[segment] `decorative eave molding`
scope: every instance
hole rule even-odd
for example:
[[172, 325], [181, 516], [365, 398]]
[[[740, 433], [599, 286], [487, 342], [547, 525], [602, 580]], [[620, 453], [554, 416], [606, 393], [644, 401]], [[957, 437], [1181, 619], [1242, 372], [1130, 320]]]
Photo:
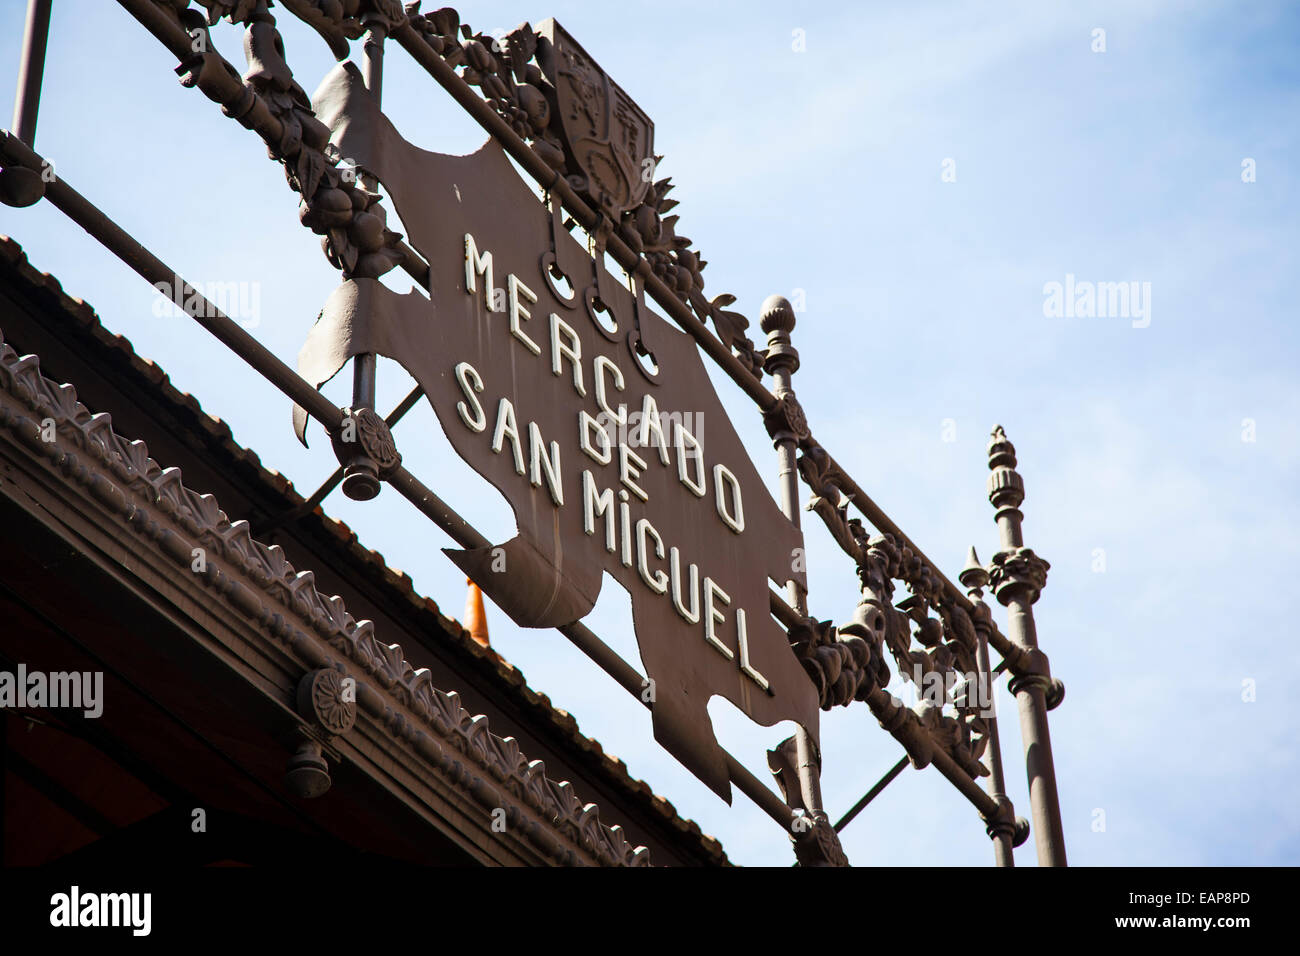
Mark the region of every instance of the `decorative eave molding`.
[[[401, 646], [378, 641], [371, 621], [353, 619], [340, 597], [320, 594], [311, 571], [296, 571], [278, 546], [266, 546], [252, 538], [246, 520], [231, 522], [214, 497], [186, 488], [179, 468], [163, 468], [149, 456], [144, 441], [126, 439], [114, 431], [108, 413], [93, 414], [77, 400], [75, 387], [45, 378], [36, 355], [19, 356], [5, 341], [0, 329], [0, 433], [43, 459], [54, 479], [77, 484], [169, 560], [194, 575], [301, 664], [304, 675], [324, 663], [357, 680], [357, 708], [369, 714], [386, 732], [486, 809], [504, 808], [507, 826], [555, 863], [649, 866], [649, 850], [629, 845], [620, 827], [601, 824], [596, 804], [581, 802], [570, 783], [547, 778], [542, 760], [529, 761], [514, 738], [493, 735], [484, 716], [473, 716], [461, 706], [458, 694], [435, 689], [427, 669], [416, 670], [404, 657]], [[191, 570], [195, 547], [206, 549], [206, 570], [196, 573]], [[345, 659], [339, 663], [323, 644]]]

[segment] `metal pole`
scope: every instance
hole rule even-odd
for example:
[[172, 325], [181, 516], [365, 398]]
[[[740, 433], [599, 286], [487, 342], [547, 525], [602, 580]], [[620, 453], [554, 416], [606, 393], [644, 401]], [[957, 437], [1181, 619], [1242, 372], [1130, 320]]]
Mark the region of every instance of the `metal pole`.
[[[790, 335], [796, 323], [793, 309], [788, 300], [779, 296], [769, 296], [762, 305], [760, 326], [768, 336], [768, 348], [764, 369], [774, 376], [776, 400], [793, 404], [796, 398], [791, 383], [793, 373], [799, 368], [798, 352], [791, 343]], [[797, 435], [787, 427], [773, 432], [773, 440], [778, 456], [782, 510], [797, 530], [801, 525], [801, 513], [799, 507], [799, 478], [796, 465]], [[820, 783], [820, 759], [810, 735], [801, 725], [796, 731], [797, 770], [804, 805], [812, 817], [824, 813]], [[806, 595], [793, 579], [786, 582], [790, 605], [801, 617], [807, 614]]]
[[12, 125], [13, 132], [28, 146], [33, 146], [41, 93], [51, 12], [52, 0], [29, 0], [19, 67], [17, 88]]
[[[362, 71], [365, 86], [378, 107], [382, 94], [383, 56], [387, 28], [382, 18], [369, 14], [362, 19], [367, 28], [362, 47], [363, 60]], [[379, 494], [382, 486], [376, 467], [369, 457], [361, 452], [345, 465], [342, 486], [345, 495], [354, 500], [371, 500]], [[353, 358], [353, 409], [374, 408], [376, 399], [377, 357], [375, 353], [360, 353]], [[362, 175], [360, 179], [361, 185], [368, 190], [378, 190], [378, 182], [371, 175]]]
[[990, 501], [995, 508], [1002, 549], [994, 556], [990, 572], [991, 585], [999, 602], [1008, 608], [1008, 630], [1026, 665], [1009, 681], [1009, 689], [1016, 695], [1020, 718], [1037, 855], [1040, 866], [1067, 866], [1067, 861], [1047, 716], [1048, 709], [1059, 703], [1064, 690], [1060, 682], [1051, 678], [1047, 657], [1038, 649], [1032, 608], [1045, 584], [1049, 564], [1023, 545], [1020, 505], [1024, 498], [1024, 482], [1016, 470], [1015, 450], [1001, 426], [995, 426], [988, 448], [990, 476], [988, 484]]
[[[988, 735], [985, 763], [989, 770], [989, 792], [1000, 803], [1007, 800], [997, 721], [994, 709], [993, 677], [991, 673], [987, 637], [991, 618], [989, 609], [982, 599], [982, 588], [987, 584], [988, 574], [979, 563], [974, 547], [970, 548], [967, 564], [958, 576], [961, 583], [969, 588], [968, 594], [974, 609], [972, 620], [977, 638], [977, 663], [980, 699], [988, 708], [985, 718]], [[994, 843], [995, 865], [1002, 867], [1014, 867], [1013, 845], [1014, 827], [994, 826], [989, 831]]]
[[[387, 27], [382, 19], [368, 14], [362, 22], [368, 27], [362, 44], [363, 62], [362, 74], [365, 86], [378, 108], [382, 97], [383, 55]], [[374, 408], [376, 382], [376, 357], [374, 353], [364, 353], [354, 357], [354, 391], [353, 408], [365, 407]], [[362, 184], [369, 190], [377, 189], [377, 181], [368, 174], [361, 177]]]

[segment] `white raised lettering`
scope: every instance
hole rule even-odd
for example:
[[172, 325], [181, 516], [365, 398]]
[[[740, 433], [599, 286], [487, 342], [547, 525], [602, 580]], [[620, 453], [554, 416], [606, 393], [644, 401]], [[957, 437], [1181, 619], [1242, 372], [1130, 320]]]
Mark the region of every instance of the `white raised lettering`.
[[[737, 534], [743, 533], [745, 527], [742, 498], [738, 481], [732, 472], [719, 462], [714, 468], [715, 493], [717, 510], [724, 523]], [[731, 498], [731, 507], [727, 506], [727, 498]]]
[[643, 501], [648, 501], [648, 495], [635, 481], [646, 467], [647, 463], [642, 459], [625, 444], [619, 443], [619, 463], [620, 479], [623, 484]]
[[515, 413], [512, 405], [509, 400], [503, 397], [499, 402], [496, 423], [491, 448], [494, 453], [500, 453], [504, 445], [504, 439], [508, 437], [511, 440], [515, 469], [519, 475], [525, 475], [524, 458]]
[[609, 405], [605, 384], [606, 380], [606, 372], [612, 373], [610, 379], [614, 384], [614, 388], [619, 391], [624, 390], [624, 379], [620, 369], [607, 356], [597, 354], [593, 362], [594, 367], [595, 389], [596, 401], [599, 408], [612, 420], [621, 424], [625, 424], [626, 408], [620, 404], [617, 411]]
[[[563, 359], [568, 357], [572, 366], [572, 378], [576, 392], [581, 396], [586, 396], [581, 363], [581, 342], [576, 331], [566, 323], [555, 313], [550, 313], [550, 324], [551, 364], [553, 374], [558, 377], [563, 375]], [[560, 339], [563, 332], [566, 342]]]
[[662, 559], [665, 555], [662, 539], [647, 518], [640, 518], [636, 524], [637, 544], [637, 568], [642, 579], [655, 593], [662, 594], [666, 593], [668, 586], [667, 574], [660, 569], [651, 574], [648, 564], [647, 542], [649, 537], [653, 537], [656, 557]]
[[666, 465], [670, 463], [667, 439], [665, 435], [658, 406], [651, 394], [646, 394], [643, 400], [637, 444], [641, 447], [648, 447], [652, 440], [658, 448], [662, 464]]
[[558, 443], [553, 440], [550, 444], [550, 456], [543, 454], [544, 442], [540, 429], [535, 422], [529, 421], [530, 463], [530, 483], [535, 487], [540, 487], [544, 476], [552, 500], [557, 507], [564, 505], [560, 474], [560, 449]]
[[461, 419], [468, 428], [476, 433], [484, 431], [487, 423], [485, 413], [475, 393], [481, 393], [484, 389], [482, 379], [474, 368], [467, 362], [461, 362], [455, 366], [454, 374], [466, 398], [472, 405], [473, 412], [463, 401], [457, 403], [457, 411]]
[[[612, 452], [611, 441], [608, 433], [598, 420], [584, 410], [579, 410], [580, 436], [580, 446], [582, 451], [594, 460], [603, 465], [609, 465], [612, 459]], [[598, 447], [592, 445], [590, 439], [593, 435], [598, 436]]]
[[485, 306], [487, 311], [493, 311], [493, 269], [491, 252], [485, 252], [480, 256], [472, 235], [465, 233], [465, 273], [467, 293], [473, 295], [477, 290], [477, 275], [482, 274], [485, 280], [484, 291]]
[[537, 303], [537, 296], [514, 275], [510, 274], [507, 279], [507, 283], [510, 333], [526, 346], [534, 355], [540, 355], [541, 349], [522, 329], [520, 322], [521, 318], [528, 321], [532, 314], [520, 302], [521, 295], [531, 303]]
[[598, 495], [595, 481], [589, 470], [583, 470], [583, 504], [584, 532], [589, 535], [595, 535], [595, 517], [605, 515], [605, 545], [608, 552], [613, 553], [616, 549], [616, 535], [613, 490], [608, 488]]
[[[674, 440], [677, 457], [679, 480], [698, 497], [703, 498], [706, 494], [706, 474], [701, 443], [680, 423], [673, 422]], [[694, 476], [690, 475], [689, 461], [694, 463]]]
[[689, 609], [682, 599], [681, 557], [678, 548], [672, 547], [670, 551], [670, 565], [672, 589], [672, 599], [676, 610], [689, 624], [698, 624], [700, 620], [699, 587], [699, 568], [693, 563], [689, 565], [689, 588], [690, 604]]
[[729, 660], [734, 660], [734, 653], [718, 639], [716, 632], [716, 625], [725, 622], [725, 615], [715, 607], [715, 598], [721, 598], [722, 604], [730, 604], [730, 597], [706, 575], [703, 586], [705, 621], [705, 637], [707, 642]]

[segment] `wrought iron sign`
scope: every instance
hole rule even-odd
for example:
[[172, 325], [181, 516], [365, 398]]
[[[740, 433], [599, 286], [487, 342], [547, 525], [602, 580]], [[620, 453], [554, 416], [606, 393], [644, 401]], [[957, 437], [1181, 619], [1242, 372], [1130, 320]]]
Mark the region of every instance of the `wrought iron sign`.
[[[296, 373], [214, 308], [194, 317], [293, 400], [295, 432], [304, 440], [309, 416], [324, 425], [339, 458], [344, 493], [365, 500], [388, 482], [462, 546], [447, 553], [519, 626], [558, 628], [650, 708], [656, 739], [728, 802], [733, 783], [789, 831], [802, 864], [846, 864], [836, 833], [905, 766], [934, 766], [976, 806], [1004, 866], [1030, 830], [1007, 799], [988, 683], [1005, 670], [1020, 707], [1040, 863], [1065, 863], [1046, 714], [1064, 695], [1036, 641], [1031, 613], [1049, 566], [1022, 543], [1019, 506], [1024, 494], [1013, 447], [999, 427], [989, 446], [990, 485], [1002, 545], [986, 569], [972, 553], [957, 587], [941, 573], [817, 442], [791, 385], [799, 363], [790, 304], [775, 296], [763, 304], [760, 349], [729, 294], [705, 297], [702, 259], [678, 229], [669, 180], [656, 180], [652, 120], [553, 19], [494, 38], [476, 33], [448, 7], [426, 14], [389, 0], [281, 0], [281, 6], [316, 29], [339, 61], [310, 99], [293, 76], [267, 0], [119, 0], [180, 60], [176, 73], [265, 141], [299, 198], [299, 214], [343, 277], [305, 338]], [[423, 395], [457, 453], [512, 504], [519, 534], [503, 543], [488, 542], [404, 467], [391, 427]], [[19, 207], [47, 197], [152, 283], [173, 273], [61, 180], [45, 183], [33, 141], [40, 68], [24, 67], [16, 131], [0, 138], [0, 197]], [[876, 789], [832, 827], [819, 791], [818, 710], [862, 702], [907, 752]], [[428, 152], [408, 143], [381, 110], [383, 56], [395, 41], [492, 135], [467, 157]], [[801, 552], [799, 481], [811, 491], [808, 504], [856, 567], [863, 599], [841, 627], [810, 616]], [[768, 754], [780, 797], [718, 746], [706, 708], [712, 696], [724, 696], [760, 725], [793, 719], [800, 732]], [[777, 450], [781, 503], [769, 494], [707, 377], [705, 355], [756, 403]], [[607, 572], [629, 591], [644, 677], [583, 626]], [[401, 362], [420, 387], [385, 419], [374, 410], [375, 355]], [[223, 19], [244, 27], [247, 68], [241, 73], [215, 53], [208, 31]], [[939, 696], [910, 709], [887, 692], [891, 662], [908, 679], [942, 688]], [[337, 409], [318, 390], [350, 362], [355, 373], [352, 405]], [[1004, 637], [981, 596], [988, 585], [1012, 614]], [[420, 288], [401, 295], [378, 280], [400, 266]], [[411, 233], [403, 237], [388, 227], [380, 187]], [[198, 294], [185, 283], [172, 283], [178, 302]]]
[[[381, 184], [410, 230], [409, 242], [430, 266], [428, 293], [399, 294], [372, 278], [351, 278], [330, 297], [302, 352], [298, 371], [315, 385], [330, 379], [354, 355], [375, 353], [400, 361], [422, 386], [455, 450], [514, 506], [521, 533], [503, 544], [449, 554], [519, 626], [552, 627], [578, 622], [593, 608], [606, 570], [627, 589], [649, 686], [656, 737], [721, 796], [731, 799], [726, 761], [710, 729], [707, 700], [720, 693], [762, 725], [791, 718], [816, 734], [818, 700], [782, 629], [770, 616], [769, 581], [805, 583], [797, 561], [803, 538], [767, 492], [715, 393], [693, 341], [647, 307], [642, 290], [614, 281], [562, 226], [562, 211], [539, 201], [494, 140], [467, 157], [434, 154], [409, 145], [382, 114], [355, 65], [339, 65], [312, 99], [317, 116], [331, 128], [333, 146]], [[584, 126], [578, 152], [609, 211], [635, 198], [638, 163]], [[613, 112], [605, 92], [614, 88], [588, 67], [589, 108], [606, 127]], [[543, 34], [540, 53], [575, 70], [573, 52], [560, 57]], [[646, 145], [648, 122], [618, 133], [624, 141]], [[618, 109], [630, 117], [642, 114], [622, 95]]]

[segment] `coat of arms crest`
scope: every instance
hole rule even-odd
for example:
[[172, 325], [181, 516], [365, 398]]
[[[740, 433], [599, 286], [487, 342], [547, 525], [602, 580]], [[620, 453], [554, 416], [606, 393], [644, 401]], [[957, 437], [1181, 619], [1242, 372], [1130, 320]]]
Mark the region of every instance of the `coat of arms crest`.
[[546, 78], [553, 84], [566, 147], [573, 165], [585, 173], [587, 182], [579, 187], [598, 202], [603, 212], [616, 220], [622, 213], [639, 205], [654, 179], [653, 122], [553, 18], [539, 25], [537, 59]]

